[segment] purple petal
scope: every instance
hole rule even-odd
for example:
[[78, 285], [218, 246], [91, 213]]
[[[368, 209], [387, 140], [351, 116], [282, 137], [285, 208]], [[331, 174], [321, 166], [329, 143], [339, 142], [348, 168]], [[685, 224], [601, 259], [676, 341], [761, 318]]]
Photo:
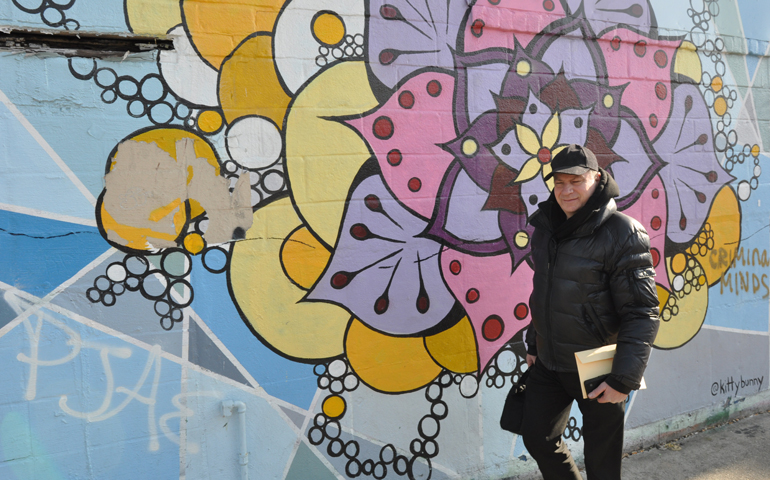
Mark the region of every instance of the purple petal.
[[451, 50], [454, 46], [460, 29], [460, 25], [468, 7], [466, 0], [374, 0], [370, 2], [368, 22], [368, 64], [374, 76], [388, 88], [392, 89], [402, 79], [417, 69], [430, 66], [453, 70], [454, 62]]
[[583, 79], [595, 81], [599, 78], [599, 74], [591, 52], [584, 38], [571, 33], [565, 36], [559, 37], [548, 46], [543, 54], [542, 59], [554, 72], [564, 71], [568, 80], [579, 79]]
[[570, 12], [577, 12], [582, 3], [584, 14], [596, 35], [599, 36], [607, 30], [616, 27], [621, 24], [632, 27], [643, 33], [648, 33], [657, 26], [653, 11], [648, 0], [613, 0], [609, 2], [605, 0], [567, 0]]
[[445, 285], [441, 275], [438, 255], [441, 245], [431, 239], [417, 236], [424, 230], [426, 223], [403, 208], [389, 193], [380, 176], [376, 175], [364, 179], [356, 188], [350, 198], [339, 239], [327, 269], [307, 296], [307, 300], [325, 301], [341, 305], [370, 327], [383, 332], [398, 335], [412, 335], [434, 327], [448, 315], [455, 303], [455, 299]]
[[638, 190], [643, 190], [646, 185], [639, 186], [640, 181], [653, 164], [646, 152], [637, 132], [632, 128], [626, 120], [622, 120], [620, 130], [616, 140], [614, 150], [621, 158], [609, 167], [610, 172], [620, 187], [620, 198], [622, 199]]
[[[463, 132], [467, 130], [478, 115], [486, 110], [478, 111], [478, 105], [483, 105], [489, 91], [500, 93], [502, 83], [513, 60], [513, 52], [507, 50], [503, 51], [497, 50], [485, 50], [466, 54], [460, 53], [455, 53], [455, 61], [457, 76], [455, 102], [455, 124], [458, 131]], [[490, 79], [482, 78], [480, 85], [476, 78], [475, 71], [481, 69], [492, 69]], [[504, 68], [503, 77], [498, 85], [496, 71]], [[493, 103], [492, 108], [496, 107]]]
[[445, 230], [457, 238], [469, 242], [475, 243], [496, 241], [502, 236], [498, 223], [498, 211], [483, 209], [488, 197], [488, 193], [475, 184], [464, 169], [457, 176], [449, 198], [446, 222], [444, 226]]
[[659, 172], [668, 193], [668, 217], [667, 236], [676, 243], [688, 243], [700, 230], [707, 217], [712, 201], [719, 190], [734, 178], [721, 167], [716, 156], [708, 108], [696, 85], [682, 84], [673, 91], [673, 107], [669, 122], [654, 145], [656, 150], [664, 162], [669, 163]]
[[439, 193], [436, 215], [432, 218], [425, 235], [439, 239], [443, 243], [463, 252], [488, 255], [497, 253], [507, 250], [506, 242], [501, 238], [488, 242], [473, 242], [464, 240], [454, 236], [445, 229], [449, 212], [449, 205], [453, 188], [457, 179], [461, 175], [467, 175], [462, 166], [459, 162], [455, 162], [449, 168]]
[[[510, 250], [513, 263], [513, 271], [526, 256], [530, 253], [531, 247], [531, 239], [535, 228], [527, 223], [527, 216], [504, 210], [500, 212], [500, 225], [506, 242]], [[526, 244], [522, 241], [517, 241], [517, 236], [523, 233], [526, 234]]]
[[[442, 147], [455, 155], [475, 183], [488, 190], [490, 186], [493, 174], [499, 163], [488, 146], [497, 142], [497, 125], [498, 117], [496, 112], [489, 112], [481, 115], [471, 127], [456, 139], [449, 142]], [[466, 155], [463, 145], [467, 141], [475, 142], [477, 150], [470, 155]]]

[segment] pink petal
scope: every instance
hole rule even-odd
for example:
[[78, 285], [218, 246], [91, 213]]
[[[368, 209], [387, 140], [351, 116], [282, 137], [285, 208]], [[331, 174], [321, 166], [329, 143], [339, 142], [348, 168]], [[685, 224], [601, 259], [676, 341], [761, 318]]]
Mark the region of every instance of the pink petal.
[[666, 191], [660, 178], [657, 174], [646, 188], [637, 201], [622, 212], [640, 222], [648, 232], [650, 240], [656, 274], [656, 282], [671, 291], [665, 264], [665, 245], [667, 217]]
[[674, 58], [681, 41], [668, 41], [652, 39], [626, 29], [619, 28], [608, 32], [600, 38], [600, 44], [605, 57], [610, 86], [629, 84], [623, 93], [622, 104], [632, 109], [642, 121], [649, 139], [654, 140], [662, 129], [669, 115], [671, 107], [671, 75]]
[[425, 218], [431, 218], [439, 187], [447, 168], [454, 158], [452, 154], [445, 151], [439, 145], [456, 138], [453, 116], [453, 97], [455, 85], [454, 77], [443, 73], [430, 72], [417, 75], [401, 86], [387, 102], [365, 116], [347, 122], [362, 134], [377, 158], [387, 185], [397, 199], [414, 212]]
[[554, 21], [566, 17], [560, 0], [485, 0], [480, 0], [473, 6], [465, 28], [464, 37], [465, 51], [469, 52], [498, 47], [514, 50], [514, 35], [522, 46], [527, 46], [534, 36]]
[[528, 301], [532, 288], [532, 270], [526, 262], [522, 262], [515, 271], [511, 274], [511, 256], [507, 254], [479, 257], [466, 254], [447, 248], [441, 252], [441, 266], [444, 279], [452, 292], [466, 310], [474, 329], [479, 355], [479, 375], [483, 373], [489, 361], [507, 341], [530, 323], [530, 315]]

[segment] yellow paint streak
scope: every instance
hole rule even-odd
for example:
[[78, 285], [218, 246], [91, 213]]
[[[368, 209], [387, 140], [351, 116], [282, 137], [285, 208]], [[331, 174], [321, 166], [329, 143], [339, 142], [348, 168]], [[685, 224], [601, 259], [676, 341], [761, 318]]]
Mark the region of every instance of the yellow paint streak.
[[148, 241], [148, 238], [155, 238], [170, 241], [176, 241], [178, 234], [174, 235], [168, 234], [144, 227], [134, 227], [118, 223], [102, 205], [101, 210], [101, 224], [105, 231], [114, 233], [126, 241], [125, 246], [134, 250], [147, 251], [153, 250]]
[[423, 387], [437, 377], [442, 368], [433, 361], [426, 348], [422, 338], [402, 337], [395, 337], [376, 332], [354, 318], [351, 322], [345, 342], [345, 350], [351, 366], [362, 381], [376, 390], [392, 393], [406, 392]]
[[449, 370], [458, 373], [470, 373], [478, 370], [478, 355], [475, 338], [472, 326], [467, 316], [451, 328], [437, 334], [425, 338], [425, 346], [435, 361]]
[[194, 171], [192, 166], [188, 164], [187, 169], [188, 174], [187, 177], [186, 184], [189, 186], [194, 176]]
[[267, 34], [260, 34], [246, 40], [221, 67], [219, 86], [219, 98], [226, 121], [229, 125], [242, 116], [257, 115], [271, 118], [281, 129], [290, 98], [285, 92], [278, 79], [272, 55], [272, 37]]
[[345, 125], [323, 118], [358, 114], [368, 111], [379, 104], [371, 91], [364, 62], [349, 61], [340, 63], [324, 71], [297, 96], [286, 121], [286, 165], [292, 188], [292, 196], [308, 227], [328, 245], [335, 245], [350, 185], [361, 166], [371, 156], [368, 147], [355, 131]]
[[[176, 141], [186, 138], [193, 139], [194, 150], [196, 157], [205, 158], [210, 165], [214, 167], [215, 175], [220, 176], [220, 168], [214, 152], [211, 146], [204, 140], [194, 133], [176, 128], [157, 128], [138, 134], [130, 139], [140, 142], [151, 143], [156, 144], [160, 149], [168, 153], [172, 158], [176, 159]], [[114, 168], [114, 161], [111, 165], [111, 169]]]
[[170, 203], [164, 206], [157, 208], [151, 212], [148, 218], [150, 221], [157, 222], [159, 221], [168, 215], [173, 211], [181, 206], [182, 201], [179, 197]]
[[253, 214], [253, 224], [246, 233], [245, 241], [234, 242], [228, 278], [233, 296], [245, 319], [263, 340], [277, 350], [290, 357], [306, 360], [317, 360], [330, 358], [343, 354], [343, 341], [345, 329], [350, 319], [349, 313], [336, 305], [320, 302], [306, 302], [302, 300], [306, 293], [289, 280], [283, 272], [280, 259], [280, 251], [286, 237], [302, 224], [295, 211], [289, 198], [286, 197], [263, 206]]
[[273, 31], [276, 18], [284, 2], [283, 0], [228, 0], [224, 3], [220, 0], [182, 0], [182, 8], [184, 15], [186, 29], [190, 33], [194, 46], [204, 60], [218, 70], [226, 57], [247, 37], [256, 32], [269, 32]]
[[329, 261], [331, 254], [309, 231], [306, 227], [302, 227], [291, 234], [284, 244], [281, 250], [281, 260], [285, 271], [289, 278], [303, 288], [309, 290], [321, 275]]

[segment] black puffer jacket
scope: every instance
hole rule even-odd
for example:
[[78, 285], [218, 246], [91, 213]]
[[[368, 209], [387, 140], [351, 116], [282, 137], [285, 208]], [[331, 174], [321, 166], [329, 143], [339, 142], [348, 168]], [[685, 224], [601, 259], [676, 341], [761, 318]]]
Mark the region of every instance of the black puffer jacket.
[[577, 370], [574, 352], [616, 343], [617, 347], [612, 373], [606, 383], [624, 394], [638, 388], [659, 326], [658, 301], [648, 235], [637, 221], [619, 212], [613, 199], [618, 193], [617, 183], [603, 170], [596, 190], [585, 206], [568, 220], [552, 194], [530, 221], [535, 227], [531, 256], [534, 268], [533, 290], [530, 299], [532, 322], [526, 336], [529, 354], [534, 354], [545, 367], [554, 371], [573, 372]]

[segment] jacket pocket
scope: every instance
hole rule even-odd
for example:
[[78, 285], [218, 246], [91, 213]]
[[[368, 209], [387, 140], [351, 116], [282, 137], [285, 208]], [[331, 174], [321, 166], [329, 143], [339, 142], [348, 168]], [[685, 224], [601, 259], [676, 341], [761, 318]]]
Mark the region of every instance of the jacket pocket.
[[603, 345], [607, 344], [606, 338], [600, 325], [598, 319], [594, 318], [595, 313], [592, 307], [589, 302], [589, 304], [583, 304], [582, 307], [583, 319], [587, 329], [591, 332], [596, 339]]
[[658, 306], [657, 293], [655, 282], [655, 271], [653, 267], [644, 267], [635, 269], [628, 271], [629, 281], [634, 295], [634, 299], [636, 303], [641, 305]]

